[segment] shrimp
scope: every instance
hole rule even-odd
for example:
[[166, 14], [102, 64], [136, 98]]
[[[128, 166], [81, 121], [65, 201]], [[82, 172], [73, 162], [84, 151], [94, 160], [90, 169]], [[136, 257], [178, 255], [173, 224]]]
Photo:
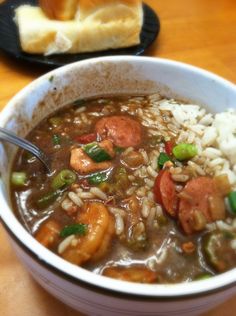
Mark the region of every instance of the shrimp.
[[114, 158], [115, 155], [114, 146], [111, 140], [107, 139], [104, 140], [99, 143], [99, 146], [103, 148], [110, 156], [110, 157]]
[[104, 269], [103, 274], [105, 276], [125, 281], [135, 282], [142, 283], [153, 283], [157, 282], [158, 278], [156, 272], [150, 270], [144, 267], [134, 267], [130, 266], [132, 267], [108, 267]]
[[108, 161], [106, 161], [98, 163], [94, 162], [83, 150], [82, 148], [72, 148], [71, 153], [70, 162], [70, 166], [79, 173], [82, 174], [86, 174], [95, 172], [100, 170], [104, 170], [108, 169], [112, 167], [112, 162]]
[[49, 220], [43, 224], [37, 232], [35, 236], [36, 240], [38, 241], [47, 248], [51, 248], [52, 247], [56, 244], [59, 239], [59, 235], [61, 230], [60, 227], [60, 226], [57, 221], [53, 220]]
[[75, 236], [76, 242], [71, 243], [65, 250], [62, 254], [63, 258], [75, 264], [80, 265], [90, 260], [97, 260], [104, 256], [108, 249], [112, 239], [115, 230], [114, 225], [114, 221], [109, 213], [107, 208], [101, 203], [97, 202], [89, 202], [84, 205], [83, 210], [79, 214], [77, 218], [78, 223], [88, 224], [88, 230], [85, 236]]

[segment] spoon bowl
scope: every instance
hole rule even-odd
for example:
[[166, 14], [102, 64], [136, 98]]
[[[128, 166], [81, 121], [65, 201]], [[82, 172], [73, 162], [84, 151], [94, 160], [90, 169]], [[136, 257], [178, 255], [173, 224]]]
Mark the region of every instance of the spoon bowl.
[[39, 148], [34, 144], [25, 139], [18, 136], [11, 132], [6, 129], [0, 127], [0, 140], [3, 141], [9, 142], [29, 152], [39, 159], [40, 161], [44, 166], [48, 174], [51, 174], [50, 161], [46, 154]]

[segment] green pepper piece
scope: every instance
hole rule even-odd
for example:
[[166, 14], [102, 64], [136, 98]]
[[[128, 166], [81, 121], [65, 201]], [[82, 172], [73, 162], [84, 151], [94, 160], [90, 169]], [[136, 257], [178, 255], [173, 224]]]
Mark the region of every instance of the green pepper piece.
[[162, 152], [161, 152], [158, 158], [158, 166], [161, 170], [162, 169], [164, 165], [167, 161], [171, 161], [170, 157], [166, 154]]
[[85, 151], [85, 152], [93, 161], [98, 162], [102, 162], [107, 160], [111, 160], [111, 156], [101, 147], [99, 145], [97, 142], [94, 142], [87, 144], [81, 148]]
[[236, 215], [236, 191], [233, 191], [228, 194], [228, 199], [230, 207], [231, 210], [234, 215]]
[[198, 153], [196, 145], [192, 144], [181, 143], [181, 144], [176, 145], [173, 149], [173, 153], [175, 158], [180, 161], [187, 160], [192, 158], [196, 156]]

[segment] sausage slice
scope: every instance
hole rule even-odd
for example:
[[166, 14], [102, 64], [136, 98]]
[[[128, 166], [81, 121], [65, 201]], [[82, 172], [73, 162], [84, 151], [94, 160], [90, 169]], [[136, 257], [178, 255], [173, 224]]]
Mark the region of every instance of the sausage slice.
[[137, 121], [128, 116], [123, 115], [119, 116], [114, 116], [106, 117], [102, 118], [96, 123], [95, 128], [96, 133], [103, 139], [108, 139], [112, 141], [116, 146], [123, 147], [135, 147], [141, 144], [142, 137], [142, 131], [141, 124]]
[[173, 217], [176, 217], [177, 213], [178, 199], [175, 188], [175, 185], [168, 170], [161, 170], [155, 180], [154, 189], [154, 197], [156, 202], [162, 205], [167, 212], [167, 213]]
[[[179, 195], [180, 199], [178, 216], [182, 227], [186, 234], [190, 234], [196, 231], [204, 229], [206, 224], [225, 217], [225, 211], [224, 207], [223, 198], [219, 193], [213, 179], [208, 177], [199, 177], [189, 181]], [[220, 211], [216, 209], [217, 208], [212, 209], [211, 204], [212, 199], [217, 201], [218, 208], [220, 207]]]

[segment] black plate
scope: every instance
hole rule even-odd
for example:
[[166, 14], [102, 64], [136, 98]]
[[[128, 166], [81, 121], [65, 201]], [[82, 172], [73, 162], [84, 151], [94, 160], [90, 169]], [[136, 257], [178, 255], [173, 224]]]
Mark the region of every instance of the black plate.
[[16, 25], [13, 20], [15, 8], [22, 4], [28, 4], [35, 5], [39, 1], [33, 0], [10, 0], [12, 1], [7, 1], [0, 5], [0, 48], [8, 54], [16, 58], [39, 64], [44, 64], [49, 66], [56, 67], [84, 59], [103, 56], [120, 55], [140, 55], [144, 53], [145, 49], [151, 45], [157, 36], [160, 30], [160, 22], [158, 17], [154, 11], [150, 7], [143, 3], [144, 11], [144, 21], [141, 34], [141, 42], [139, 45], [128, 48], [118, 49], [92, 53], [70, 54], [66, 54], [46, 56], [37, 54], [36, 55], [24, 53], [21, 49], [19, 41], [18, 32]]

